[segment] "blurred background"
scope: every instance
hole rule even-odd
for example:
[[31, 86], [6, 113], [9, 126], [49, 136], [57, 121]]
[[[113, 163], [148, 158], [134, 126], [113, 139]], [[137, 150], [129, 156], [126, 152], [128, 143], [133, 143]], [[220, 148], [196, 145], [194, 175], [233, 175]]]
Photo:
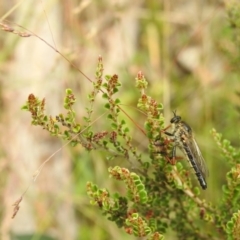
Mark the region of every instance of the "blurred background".
[[[135, 109], [139, 93], [135, 86], [135, 76], [141, 70], [149, 82], [148, 94], [164, 105], [164, 115], [167, 123], [172, 116], [172, 110], [177, 109], [177, 113], [194, 129], [195, 136], [208, 166], [210, 175], [208, 179], [209, 189], [201, 196], [216, 205], [221, 195], [221, 187], [225, 182], [225, 174], [229, 169], [210, 135], [210, 130], [214, 128], [232, 142], [233, 146], [239, 147], [239, 127], [240, 85], [239, 78], [240, 70], [239, 35], [238, 26], [231, 19], [240, 14], [240, 8], [236, 1], [199, 0], [191, 1], [155, 0], [145, 1], [137, 0], [129, 1], [125, 0], [43, 1], [8, 1], [0, 0], [0, 19], [10, 21], [9, 25], [21, 31], [26, 31], [15, 24], [20, 25], [39, 36], [56, 48], [90, 78], [94, 80], [98, 56], [102, 55], [105, 74], [118, 74], [123, 85], [118, 95], [126, 112], [143, 127], [145, 117]], [[72, 88], [77, 98], [75, 108], [79, 122], [85, 114], [85, 108], [88, 104], [87, 97], [93, 87], [90, 82], [44, 42], [35, 37], [23, 38], [0, 30], [0, 127], [1, 131], [0, 160], [0, 203], [1, 239], [55, 239], [135, 239], [104, 218], [96, 207], [90, 206], [85, 186], [87, 181], [93, 181], [101, 187], [115, 189], [108, 180], [107, 166], [115, 164], [104, 161], [104, 154], [97, 152], [87, 153], [80, 147], [73, 148], [65, 147], [47, 163], [35, 183], [32, 183], [32, 177], [39, 166], [64, 144], [59, 139], [51, 137], [39, 127], [31, 126], [31, 115], [21, 110], [21, 106], [26, 102], [28, 95], [32, 93], [41, 98], [46, 98], [46, 113], [53, 116], [63, 111], [63, 100], [66, 88]], [[147, 138], [133, 125], [132, 133], [135, 145], [147, 154]], [[19, 212], [12, 221], [13, 205], [30, 184], [30, 188], [25, 195]], [[110, 128], [103, 117], [94, 124], [96, 130], [105, 130]], [[95, 107], [94, 118], [99, 117], [104, 111], [103, 107]]]

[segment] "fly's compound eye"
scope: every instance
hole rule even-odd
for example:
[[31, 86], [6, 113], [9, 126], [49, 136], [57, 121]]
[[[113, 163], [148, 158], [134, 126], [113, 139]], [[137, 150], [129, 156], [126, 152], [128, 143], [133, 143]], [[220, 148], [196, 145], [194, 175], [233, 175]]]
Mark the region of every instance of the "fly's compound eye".
[[170, 120], [170, 123], [177, 123], [181, 121], [181, 117], [176, 115]]

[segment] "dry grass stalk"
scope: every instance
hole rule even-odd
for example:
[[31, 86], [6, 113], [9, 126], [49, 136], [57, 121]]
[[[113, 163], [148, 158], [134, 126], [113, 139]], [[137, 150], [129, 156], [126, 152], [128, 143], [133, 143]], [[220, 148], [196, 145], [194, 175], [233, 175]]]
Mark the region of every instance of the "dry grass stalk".
[[0, 26], [2, 30], [6, 32], [10, 32], [17, 35], [21, 37], [28, 37], [32, 36], [32, 34], [25, 32], [18, 31], [6, 24], [0, 22]]
[[14, 218], [18, 212], [20, 208], [19, 204], [20, 204], [22, 200], [22, 196], [12, 205], [14, 206], [14, 210], [13, 213], [12, 218]]

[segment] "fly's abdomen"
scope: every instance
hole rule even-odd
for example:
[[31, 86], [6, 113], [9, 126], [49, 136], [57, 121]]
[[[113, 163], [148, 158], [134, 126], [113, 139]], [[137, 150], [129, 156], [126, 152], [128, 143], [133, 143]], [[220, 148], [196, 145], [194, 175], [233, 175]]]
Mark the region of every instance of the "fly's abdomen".
[[194, 170], [200, 185], [201, 185], [202, 189], [204, 189], [204, 191], [207, 187], [207, 185], [204, 175], [201, 170], [198, 163], [198, 157], [195, 157], [194, 155], [187, 144], [185, 143], [183, 143], [183, 148], [186, 155], [192, 166]]

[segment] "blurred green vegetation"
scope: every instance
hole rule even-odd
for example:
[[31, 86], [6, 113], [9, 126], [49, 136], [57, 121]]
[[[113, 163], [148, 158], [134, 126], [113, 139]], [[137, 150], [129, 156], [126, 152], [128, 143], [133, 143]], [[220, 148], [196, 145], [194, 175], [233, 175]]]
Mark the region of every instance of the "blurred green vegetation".
[[[164, 115], [167, 124], [172, 115], [171, 111], [175, 109], [192, 128], [209, 169], [208, 189], [200, 195], [214, 205], [219, 203], [222, 193], [222, 185], [226, 183], [226, 174], [230, 169], [230, 165], [217, 147], [209, 131], [214, 128], [230, 141], [233, 146], [238, 147], [239, 143], [240, 71], [240, 51], [239, 38], [240, 4], [236, 1], [230, 1], [225, 4], [215, 1], [196, 1], [190, 4], [183, 1], [144, 1], [140, 3], [136, 1], [130, 2], [111, 4], [107, 1], [100, 0], [84, 7], [76, 1], [72, 1], [72, 8], [65, 8], [64, 3], [57, 2], [62, 5], [62, 26], [66, 41], [66, 45], [62, 53], [67, 56], [89, 77], [93, 78], [98, 55], [103, 56], [104, 67], [108, 68], [107, 63], [111, 64], [111, 60], [108, 56], [113, 49], [105, 45], [116, 42], [115, 35], [108, 29], [113, 29], [120, 33], [122, 44], [122, 56], [115, 55], [115, 58], [126, 58], [126, 61], [114, 66], [114, 72], [104, 72], [108, 74], [116, 73], [123, 84], [118, 96], [123, 104], [123, 108], [140, 126], [144, 126], [145, 116], [135, 109], [139, 95], [134, 80], [137, 73], [140, 69], [149, 81], [148, 94], [164, 105]], [[109, 180], [107, 170], [109, 166], [119, 165], [128, 168], [128, 163], [120, 160], [104, 161], [106, 155], [105, 151], [87, 153], [79, 147], [71, 148], [72, 159], [73, 199], [79, 233], [78, 239], [115, 239], [135, 239], [120, 230], [101, 215], [101, 211], [89, 204], [89, 199], [86, 194], [86, 182], [91, 181], [102, 187], [121, 190], [121, 185]], [[73, 88], [75, 93], [79, 91], [77, 98], [77, 109], [84, 109], [87, 105], [87, 96], [89, 87], [82, 87], [83, 84], [91, 84], [73, 67], [69, 73], [69, 88]], [[2, 73], [6, 70], [17, 42], [25, 40], [16, 36], [9, 41], [8, 33], [1, 32], [0, 40]], [[131, 131], [135, 145], [148, 157], [148, 140], [126, 117], [127, 124], [132, 125]], [[137, 24], [135, 41], [131, 50], [132, 54], [128, 55], [124, 45], [127, 41], [129, 32], [124, 30], [129, 26], [120, 23], [129, 17]], [[96, 131], [104, 130], [109, 128], [103, 117], [94, 124]], [[105, 110], [100, 104], [93, 114], [97, 119]], [[92, 49], [92, 62], [82, 56], [88, 53], [86, 49]], [[3, 198], [5, 181], [1, 180], [0, 184], [1, 197]], [[9, 169], [3, 164], [2, 176], [9, 175]], [[169, 232], [165, 239], [174, 239], [174, 233]], [[97, 32], [92, 35], [88, 33], [88, 28], [92, 28]], [[73, 9], [77, 11], [81, 8], [79, 14], [72, 15]], [[5, 12], [1, 12], [2, 16], [8, 10], [4, 8]], [[1, 216], [3, 211], [2, 206], [0, 210]]]

